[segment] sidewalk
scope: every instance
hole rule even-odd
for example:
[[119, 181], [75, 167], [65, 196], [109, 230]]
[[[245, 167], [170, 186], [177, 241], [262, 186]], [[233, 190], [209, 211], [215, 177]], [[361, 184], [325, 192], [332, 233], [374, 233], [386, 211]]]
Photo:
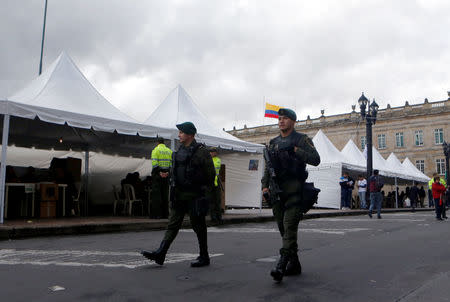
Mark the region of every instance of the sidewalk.
[[[143, 217], [135, 217], [115, 216], [113, 217], [85, 217], [49, 219], [35, 219], [6, 221], [3, 225], [0, 225], [0, 240], [14, 239], [45, 236], [70, 235], [103, 233], [160, 230], [166, 229], [167, 223], [167, 219], [151, 219]], [[223, 217], [223, 225], [242, 223], [250, 223], [272, 221], [274, 220], [271, 209], [233, 209], [227, 210]], [[367, 215], [367, 210], [348, 210], [322, 209], [318, 210], [314, 209], [305, 214], [303, 219], [310, 219], [328, 217], [355, 215]], [[382, 213], [401, 212], [411, 212], [411, 209], [383, 209]], [[420, 208], [415, 211], [432, 211], [432, 208]], [[183, 222], [183, 227], [189, 227], [189, 220], [188, 218]], [[206, 222], [210, 225], [209, 221]]]

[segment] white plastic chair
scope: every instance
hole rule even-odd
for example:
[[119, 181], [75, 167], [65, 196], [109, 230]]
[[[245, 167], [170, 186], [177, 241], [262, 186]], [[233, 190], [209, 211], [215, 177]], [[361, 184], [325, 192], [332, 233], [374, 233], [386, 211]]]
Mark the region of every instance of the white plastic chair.
[[120, 197], [120, 194], [116, 186], [114, 185], [112, 185], [113, 189], [114, 198], [113, 213], [115, 216], [116, 214], [117, 206], [119, 203], [123, 204], [123, 212], [125, 212], [127, 203], [127, 200]]
[[143, 204], [142, 199], [137, 199], [135, 195], [135, 191], [133, 186], [129, 184], [124, 184], [124, 187], [126, 202], [128, 204], [129, 214], [131, 217], [132, 213], [132, 208], [134, 203], [137, 202], [141, 204], [142, 216], [143, 214]]

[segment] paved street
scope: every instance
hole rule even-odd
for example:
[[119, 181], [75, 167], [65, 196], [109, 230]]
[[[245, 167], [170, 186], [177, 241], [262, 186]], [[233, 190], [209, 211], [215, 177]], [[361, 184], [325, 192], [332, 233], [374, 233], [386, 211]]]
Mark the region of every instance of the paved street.
[[313, 219], [301, 222], [299, 234], [303, 275], [295, 277], [286, 277], [281, 284], [274, 283], [269, 275], [270, 270], [276, 261], [280, 240], [274, 223], [246, 224], [209, 228], [209, 242], [212, 265], [206, 268], [189, 268], [189, 262], [198, 256], [195, 235], [190, 229], [182, 230], [171, 248], [165, 265], [161, 267], [145, 260], [137, 252], [144, 247], [150, 249], [158, 247], [163, 231], [41, 238], [0, 242], [0, 288], [3, 301], [183, 301], [309, 301], [449, 301], [450, 267], [450, 221], [437, 222], [432, 212], [384, 214], [381, 220], [360, 216]]

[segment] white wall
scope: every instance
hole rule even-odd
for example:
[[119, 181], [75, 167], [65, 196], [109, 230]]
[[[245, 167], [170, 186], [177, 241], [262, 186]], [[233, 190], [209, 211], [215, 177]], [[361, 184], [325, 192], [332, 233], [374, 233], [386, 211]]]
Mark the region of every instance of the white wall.
[[340, 195], [341, 189], [339, 183], [339, 178], [341, 177], [342, 165], [339, 163], [335, 164], [326, 164], [318, 166], [319, 167], [308, 166], [307, 171], [308, 169], [309, 174], [307, 182], [314, 182], [315, 187], [321, 190], [318, 197], [318, 202], [314, 206], [319, 207], [336, 209], [340, 209]]
[[[239, 152], [240, 153], [219, 154], [223, 164], [226, 164], [226, 171], [225, 180], [226, 184], [225, 193], [225, 205], [229, 207], [260, 207], [261, 203], [261, 180], [264, 167], [262, 154], [243, 153]], [[249, 170], [249, 163], [251, 159], [254, 160], [258, 160], [258, 170], [254, 171]]]

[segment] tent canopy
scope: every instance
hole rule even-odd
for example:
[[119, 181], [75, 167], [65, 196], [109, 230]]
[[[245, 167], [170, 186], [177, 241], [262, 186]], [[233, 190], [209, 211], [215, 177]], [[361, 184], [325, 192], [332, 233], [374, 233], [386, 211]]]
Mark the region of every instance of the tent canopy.
[[427, 182], [431, 179], [430, 178], [417, 169], [415, 165], [410, 161], [408, 157], [406, 157], [403, 162], [402, 165], [408, 173], [408, 174], [413, 176], [415, 180], [418, 180], [422, 182]]
[[170, 138], [171, 130], [158, 127], [140, 124], [116, 108], [99, 93], [83, 75], [68, 55], [62, 52], [58, 58], [39, 76], [23, 89], [5, 100], [0, 101], [0, 114], [7, 114], [11, 116], [9, 136], [9, 144], [25, 147], [34, 147], [43, 149], [86, 150], [97, 151], [109, 154], [120, 154], [138, 156], [143, 156], [149, 152], [146, 143], [150, 140], [142, 138], [159, 136]]
[[146, 119], [145, 124], [153, 126], [172, 129], [174, 137], [179, 132], [175, 125], [188, 121], [193, 122], [197, 129], [197, 140], [211, 146], [219, 147], [223, 149], [229, 149], [238, 151], [255, 152], [262, 153], [263, 145], [248, 142], [241, 140], [222, 130], [220, 130], [210, 122], [208, 118], [200, 111], [198, 107], [181, 85], [177, 85], [169, 94], [151, 115]]

